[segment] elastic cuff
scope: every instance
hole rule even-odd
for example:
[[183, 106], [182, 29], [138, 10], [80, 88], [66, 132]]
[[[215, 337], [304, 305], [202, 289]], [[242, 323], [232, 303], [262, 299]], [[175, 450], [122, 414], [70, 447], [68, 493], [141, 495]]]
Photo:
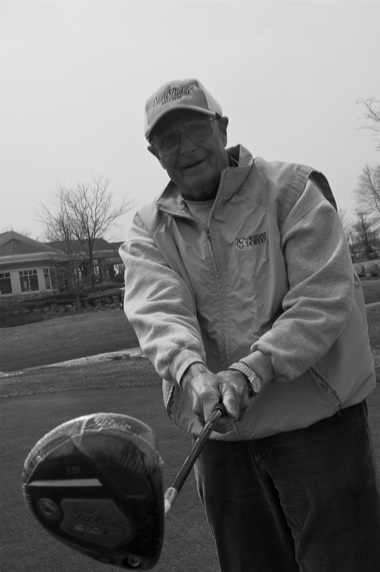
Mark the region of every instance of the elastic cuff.
[[240, 362], [241, 361], [247, 364], [247, 366], [255, 372], [257, 376], [259, 376], [264, 384], [273, 381], [276, 375], [276, 373], [273, 367], [270, 356], [265, 354], [258, 350], [257, 350], [245, 357], [241, 358]]
[[170, 368], [172, 376], [176, 381], [181, 388], [181, 380], [186, 370], [194, 363], [202, 363], [206, 367], [207, 367], [202, 357], [197, 353], [193, 351], [189, 350], [182, 350], [181, 352], [177, 353], [171, 363]]

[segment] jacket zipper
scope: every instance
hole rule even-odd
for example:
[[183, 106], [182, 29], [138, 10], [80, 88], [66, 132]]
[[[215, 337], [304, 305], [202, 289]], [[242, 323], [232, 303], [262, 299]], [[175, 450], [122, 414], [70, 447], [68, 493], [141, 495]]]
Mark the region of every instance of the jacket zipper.
[[[190, 220], [194, 223], [199, 225], [205, 231], [207, 240], [211, 254], [217, 279], [217, 293], [221, 304], [222, 312], [222, 347], [221, 347], [223, 359], [219, 360], [225, 365], [226, 369], [229, 364], [226, 335], [226, 328], [225, 324], [226, 320], [225, 302], [223, 294], [223, 289], [221, 286], [223, 282], [221, 274], [218, 267], [217, 259], [215, 255], [211, 237], [210, 224], [211, 219], [215, 206], [215, 202], [209, 215], [209, 228], [206, 227], [189, 212], [185, 213], [179, 213], [173, 210], [167, 209], [163, 209], [166, 213], [176, 217], [184, 218]], [[223, 172], [220, 184], [221, 187], [224, 179], [224, 174]]]
[[206, 235], [213, 262], [215, 273], [217, 280], [217, 294], [219, 299], [222, 316], [221, 315], [222, 333], [222, 345], [221, 349], [222, 355], [221, 363], [224, 363], [225, 367], [227, 368], [229, 364], [226, 335], [226, 319], [225, 302], [225, 298], [223, 294], [223, 279], [218, 266], [217, 258], [214, 251], [210, 228], [206, 229]]

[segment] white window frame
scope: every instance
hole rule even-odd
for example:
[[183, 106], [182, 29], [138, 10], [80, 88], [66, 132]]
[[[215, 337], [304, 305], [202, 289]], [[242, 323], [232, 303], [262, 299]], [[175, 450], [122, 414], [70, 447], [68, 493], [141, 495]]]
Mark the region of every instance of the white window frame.
[[[29, 269], [25, 270], [19, 271], [20, 286], [21, 290], [22, 293], [39, 291], [40, 289], [38, 278], [38, 274], [37, 269]], [[36, 277], [37, 283], [37, 288], [32, 288], [31, 286], [31, 282], [30, 277]], [[26, 290], [24, 287], [26, 283], [28, 287]]]

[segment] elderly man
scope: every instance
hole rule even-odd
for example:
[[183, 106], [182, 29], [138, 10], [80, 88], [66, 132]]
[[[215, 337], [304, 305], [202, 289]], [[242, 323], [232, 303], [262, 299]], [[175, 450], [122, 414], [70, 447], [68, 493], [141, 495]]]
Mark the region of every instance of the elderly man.
[[150, 149], [171, 179], [159, 198], [136, 213], [129, 238], [120, 250], [125, 266], [125, 311], [138, 336], [142, 348], [163, 380], [164, 399], [169, 416], [181, 427], [196, 436], [216, 403], [223, 401], [227, 409], [195, 465], [198, 490], [215, 540], [222, 572], [373, 572], [380, 569], [380, 506], [365, 399], [376, 385], [367, 329], [361, 285], [352, 267], [349, 250], [336, 210], [335, 201], [326, 178], [312, 167], [256, 159], [242, 146], [227, 148], [227, 118], [216, 100], [197, 79], [171, 81], [160, 88], [146, 102], [145, 133]]

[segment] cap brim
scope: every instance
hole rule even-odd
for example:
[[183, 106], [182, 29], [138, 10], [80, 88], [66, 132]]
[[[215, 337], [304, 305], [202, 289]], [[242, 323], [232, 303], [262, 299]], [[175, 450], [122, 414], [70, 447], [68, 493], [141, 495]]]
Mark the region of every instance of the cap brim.
[[198, 106], [187, 105], [176, 105], [169, 109], [166, 109], [160, 114], [156, 117], [145, 134], [146, 139], [148, 140], [153, 130], [160, 120], [165, 116], [172, 112], [176, 111], [180, 109], [189, 110], [195, 111], [209, 116], [216, 116], [217, 114], [216, 112], [211, 110], [207, 110]]

